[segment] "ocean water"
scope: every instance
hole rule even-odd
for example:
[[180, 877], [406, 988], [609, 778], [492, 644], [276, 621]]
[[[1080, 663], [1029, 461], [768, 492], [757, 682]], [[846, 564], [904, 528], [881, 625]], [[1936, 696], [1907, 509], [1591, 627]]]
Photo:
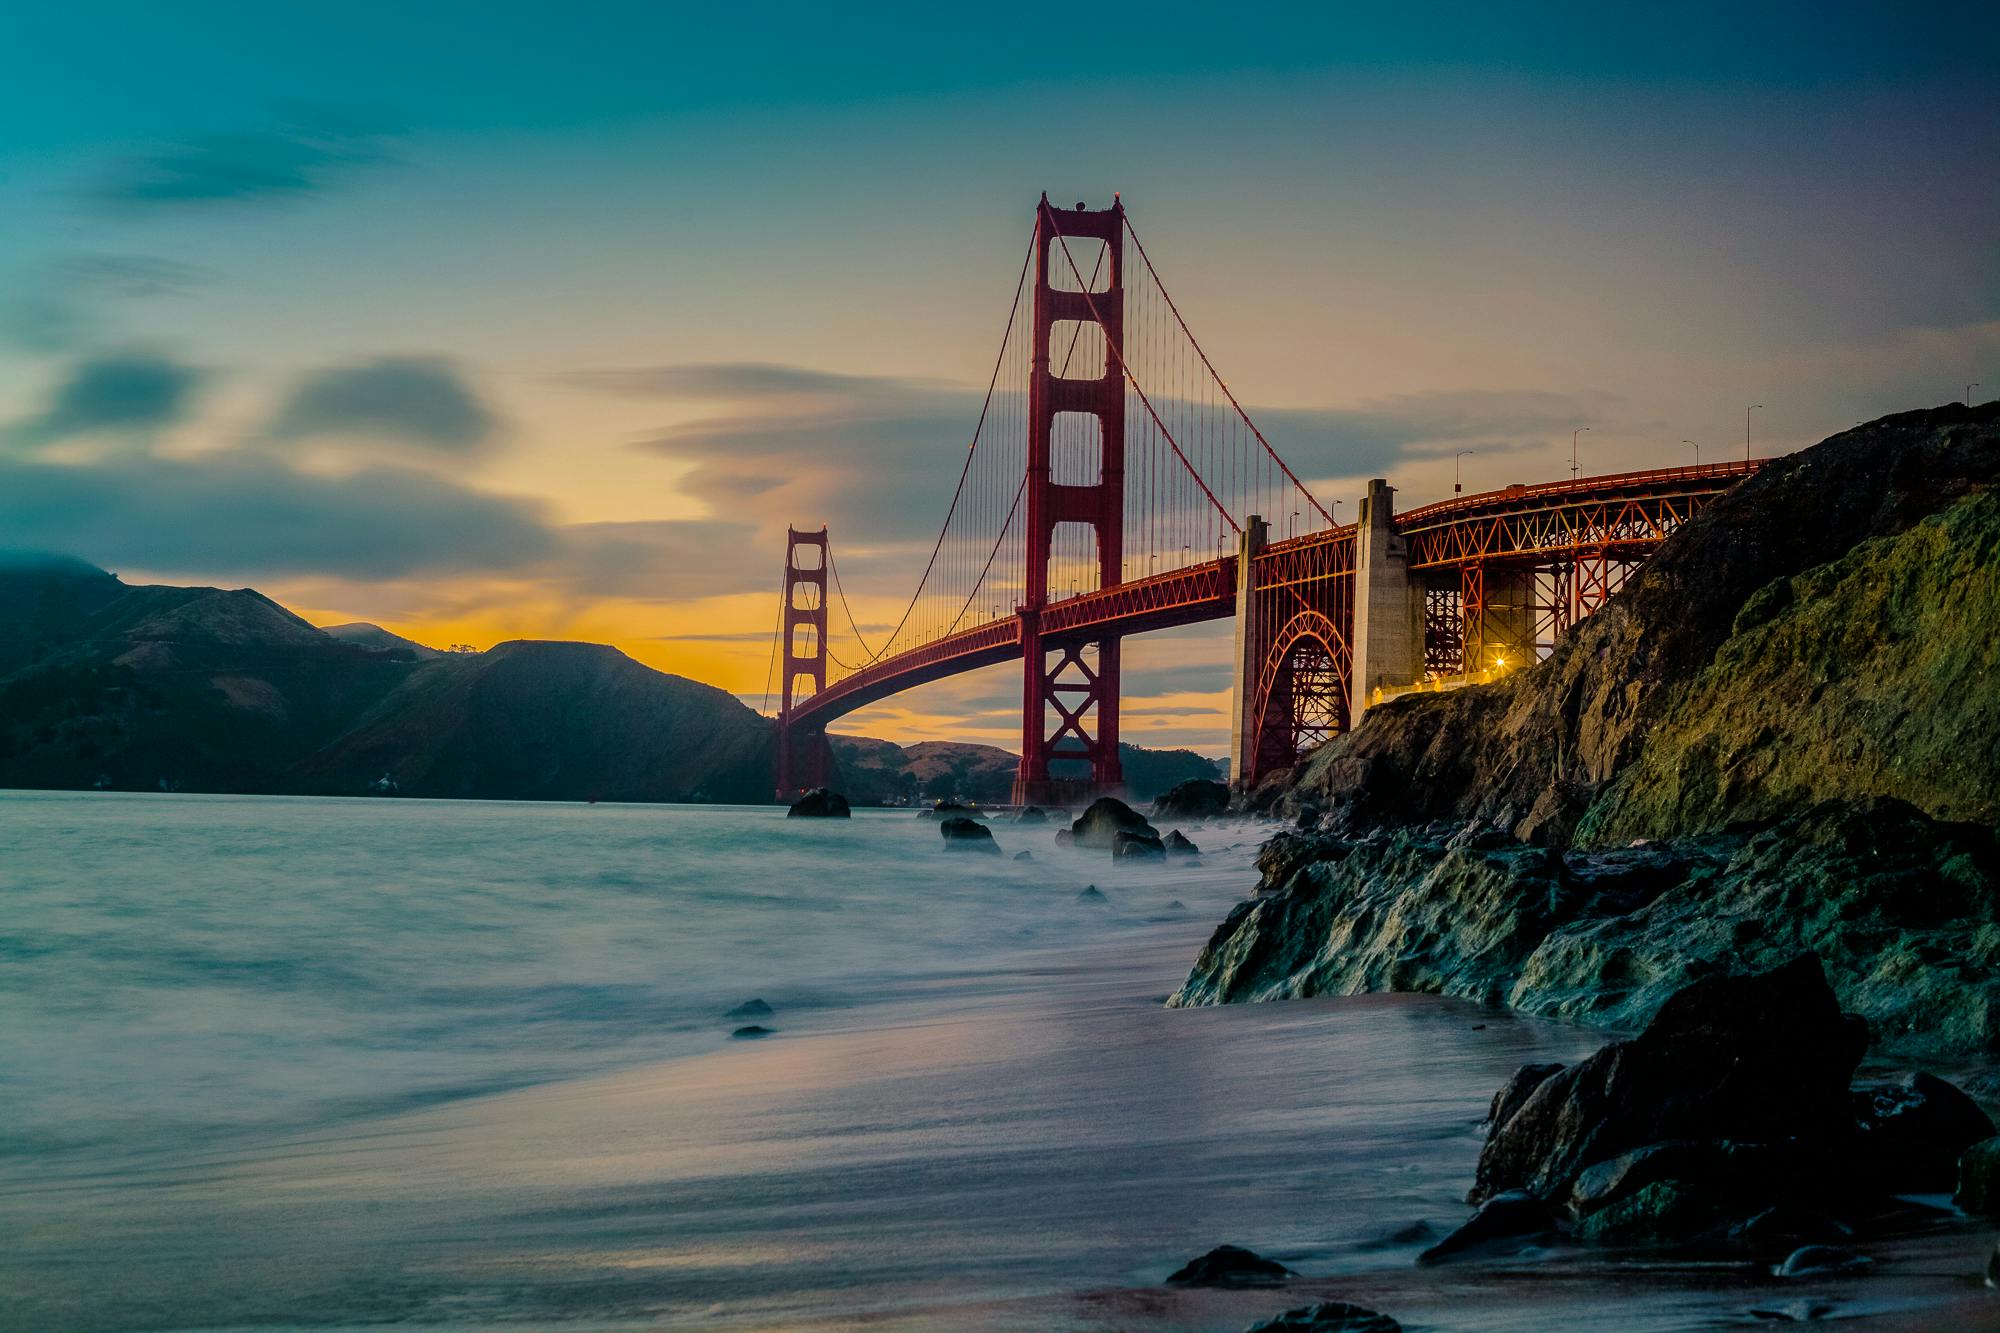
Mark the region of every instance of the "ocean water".
[[[0, 800], [0, 1328], [44, 1329], [420, 1327], [1239, 1327], [1281, 1297], [1167, 1292], [1164, 1275], [1219, 1242], [1246, 1244], [1327, 1281], [1411, 1274], [1415, 1250], [1462, 1218], [1486, 1099], [1523, 1060], [1577, 1058], [1596, 1035], [1439, 999], [1376, 996], [1182, 1011], [1161, 1007], [1212, 927], [1253, 885], [1254, 827], [1193, 828], [1202, 863], [1130, 869], [1053, 844], [1053, 828], [995, 827], [1006, 857], [944, 853], [934, 826], [906, 812], [865, 812], [849, 822], [787, 821], [775, 810], [14, 793]], [[1644, 1291], [1622, 1280], [1577, 1298], [1622, 1328], [1675, 1328], [1743, 1314], [1745, 1297], [1700, 1280]], [[1409, 1327], [1542, 1328], [1548, 1317], [1510, 1287], [1456, 1272], [1430, 1288], [1391, 1287], [1382, 1299], [1450, 1313]], [[725, 1010], [755, 996], [774, 1006], [770, 1037], [738, 1041]]]

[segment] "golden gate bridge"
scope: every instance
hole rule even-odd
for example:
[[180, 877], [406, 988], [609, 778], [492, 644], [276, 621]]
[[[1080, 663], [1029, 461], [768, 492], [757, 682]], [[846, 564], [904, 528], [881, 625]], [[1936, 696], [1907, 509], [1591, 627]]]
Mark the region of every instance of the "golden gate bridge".
[[[1231, 778], [1251, 784], [1350, 726], [1383, 690], [1469, 681], [1546, 653], [1566, 627], [1600, 608], [1665, 536], [1760, 464], [1752, 460], [1512, 486], [1395, 513], [1393, 487], [1371, 480], [1353, 521], [1342, 525], [1277, 453], [1218, 373], [1163, 284], [1124, 207], [1058, 209], [1043, 197], [958, 483], [914, 592], [895, 624], [871, 644], [846, 602], [828, 530], [789, 530], [776, 654], [782, 661], [776, 757], [779, 799], [829, 781], [828, 724], [844, 714], [930, 681], [1016, 659], [1023, 663], [1017, 803], [1056, 803], [1122, 787], [1117, 734], [1122, 638], [1191, 623], [1234, 618]], [[836, 645], [833, 602], [845, 621]]]

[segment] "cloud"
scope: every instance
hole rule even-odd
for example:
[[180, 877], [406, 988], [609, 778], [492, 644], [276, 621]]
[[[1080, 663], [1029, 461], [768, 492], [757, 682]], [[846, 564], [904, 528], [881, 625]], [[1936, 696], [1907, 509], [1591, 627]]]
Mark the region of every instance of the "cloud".
[[121, 212], [142, 212], [295, 199], [321, 192], [338, 176], [355, 168], [389, 161], [392, 138], [383, 128], [323, 109], [305, 109], [277, 128], [200, 135], [124, 161], [90, 192], [100, 203]]
[[1445, 457], [1464, 447], [1497, 454], [1533, 448], [1580, 426], [1602, 425], [1620, 406], [1620, 400], [1610, 394], [1519, 390], [1467, 390], [1395, 395], [1347, 408], [1293, 409], [1252, 409], [1252, 414], [1280, 454], [1301, 476], [1347, 476], [1387, 472], [1398, 460]]
[[78, 363], [56, 389], [45, 410], [8, 428], [6, 435], [29, 444], [42, 444], [83, 435], [106, 433], [144, 434], [160, 431], [187, 418], [204, 373], [160, 353], [127, 352], [94, 357]]
[[470, 451], [495, 439], [500, 423], [454, 363], [445, 357], [384, 357], [322, 371], [302, 381], [278, 410], [265, 433], [273, 440], [291, 441], [325, 437], [357, 437], [456, 452]]
[[0, 464], [0, 543], [66, 552], [101, 564], [207, 578], [260, 579], [300, 573], [372, 579], [529, 568], [562, 555], [562, 543], [533, 502], [470, 491], [428, 474], [404, 469], [370, 469], [340, 479], [301, 473], [276, 460], [239, 451], [192, 461], [124, 457], [82, 467], [17, 460]]
[[574, 524], [560, 530], [564, 549], [554, 574], [577, 594], [657, 602], [676, 602], [749, 591], [778, 591], [779, 571], [755, 545], [755, 531], [746, 525], [710, 519]]
[[35, 352], [54, 352], [76, 347], [94, 334], [100, 322], [100, 306], [112, 299], [150, 299], [187, 294], [210, 280], [206, 271], [164, 258], [127, 254], [82, 254], [63, 257], [37, 266], [7, 285], [8, 293], [0, 298], [0, 335], [16, 346]]

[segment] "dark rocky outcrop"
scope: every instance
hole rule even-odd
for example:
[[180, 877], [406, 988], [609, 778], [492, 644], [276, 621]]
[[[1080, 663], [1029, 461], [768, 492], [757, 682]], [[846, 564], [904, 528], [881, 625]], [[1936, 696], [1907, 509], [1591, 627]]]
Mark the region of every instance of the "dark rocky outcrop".
[[737, 1028], [731, 1034], [732, 1038], [746, 1040], [757, 1039], [773, 1034], [774, 1030], [762, 1025], [753, 1024]]
[[1089, 905], [1102, 905], [1108, 903], [1108, 898], [1094, 885], [1087, 885], [1075, 895], [1075, 901]]
[[1369, 1309], [1343, 1301], [1333, 1300], [1294, 1309], [1248, 1326], [1244, 1333], [1401, 1333], [1401, 1325], [1394, 1319]]
[[1235, 1245], [1221, 1245], [1196, 1258], [1171, 1274], [1165, 1281], [1171, 1285], [1226, 1287], [1268, 1286], [1280, 1284], [1295, 1274], [1282, 1264]]
[[774, 1008], [761, 998], [754, 998], [725, 1012], [724, 1017], [736, 1020], [765, 1018], [774, 1015]]
[[1169, 855], [1184, 856], [1198, 856], [1200, 852], [1198, 845], [1184, 835], [1180, 830], [1176, 829], [1169, 832], [1163, 841], [1165, 850]]
[[787, 818], [851, 818], [851, 811], [847, 799], [840, 793], [822, 787], [809, 790], [797, 801], [791, 804], [787, 813]]
[[1158, 798], [1153, 804], [1151, 812], [1155, 819], [1208, 819], [1227, 813], [1230, 801], [1229, 787], [1222, 782], [1203, 779], [1191, 779], [1178, 784]]
[[978, 820], [987, 817], [975, 806], [944, 799], [939, 799], [920, 811], [918, 817], [927, 820], [941, 820], [957, 817]]
[[943, 819], [938, 826], [946, 848], [955, 851], [973, 851], [999, 855], [1000, 850], [990, 829], [978, 820], [962, 816], [950, 816]]
[[1014, 822], [1019, 825], [1041, 825], [1047, 823], [1049, 818], [1049, 812], [1040, 807], [1030, 805], [1020, 809], [1015, 816]]
[[1674, 990], [1718, 969], [1772, 967], [1804, 951], [1818, 954], [1843, 1007], [1867, 1017], [1883, 1050], [1925, 1059], [2000, 1053], [2000, 842], [1984, 827], [1939, 823], [1898, 800], [1824, 803], [1784, 820], [1634, 848], [1569, 852], [1519, 843], [1502, 833], [1424, 827], [1351, 839], [1325, 835], [1281, 834], [1260, 855], [1264, 891], [1236, 908], [1210, 939], [1172, 1003], [1178, 1005], [1393, 990], [1431, 991], [1617, 1028], [1639, 1028]]
[[1155, 840], [1159, 839], [1159, 831], [1128, 805], [1114, 797], [1105, 796], [1097, 799], [1071, 824], [1069, 831], [1074, 846], [1111, 848], [1119, 832], [1136, 833]]

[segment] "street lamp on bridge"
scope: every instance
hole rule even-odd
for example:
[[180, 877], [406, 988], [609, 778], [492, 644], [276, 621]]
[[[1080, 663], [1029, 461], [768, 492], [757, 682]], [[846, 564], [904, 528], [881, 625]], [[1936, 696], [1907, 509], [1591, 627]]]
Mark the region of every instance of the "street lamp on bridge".
[[1683, 439], [1682, 443], [1694, 447], [1695, 464], [1696, 468], [1700, 468], [1700, 456], [1698, 443], [1687, 439]]
[[1751, 412], [1763, 408], [1763, 404], [1753, 404], [1746, 408], [1745, 453], [1745, 461], [1749, 463], [1751, 456]]
[[1972, 391], [1980, 386], [1980, 382], [1971, 382], [1966, 385], [1964, 404], [1969, 407], [1971, 407]]
[[1462, 490], [1460, 479], [1460, 461], [1463, 457], [1476, 452], [1475, 450], [1463, 450], [1457, 452], [1454, 457], [1454, 495], [1459, 494]]
[[1579, 471], [1577, 455], [1577, 437], [1582, 433], [1589, 431], [1591, 427], [1581, 427], [1573, 431], [1572, 440], [1572, 481], [1575, 482]]

